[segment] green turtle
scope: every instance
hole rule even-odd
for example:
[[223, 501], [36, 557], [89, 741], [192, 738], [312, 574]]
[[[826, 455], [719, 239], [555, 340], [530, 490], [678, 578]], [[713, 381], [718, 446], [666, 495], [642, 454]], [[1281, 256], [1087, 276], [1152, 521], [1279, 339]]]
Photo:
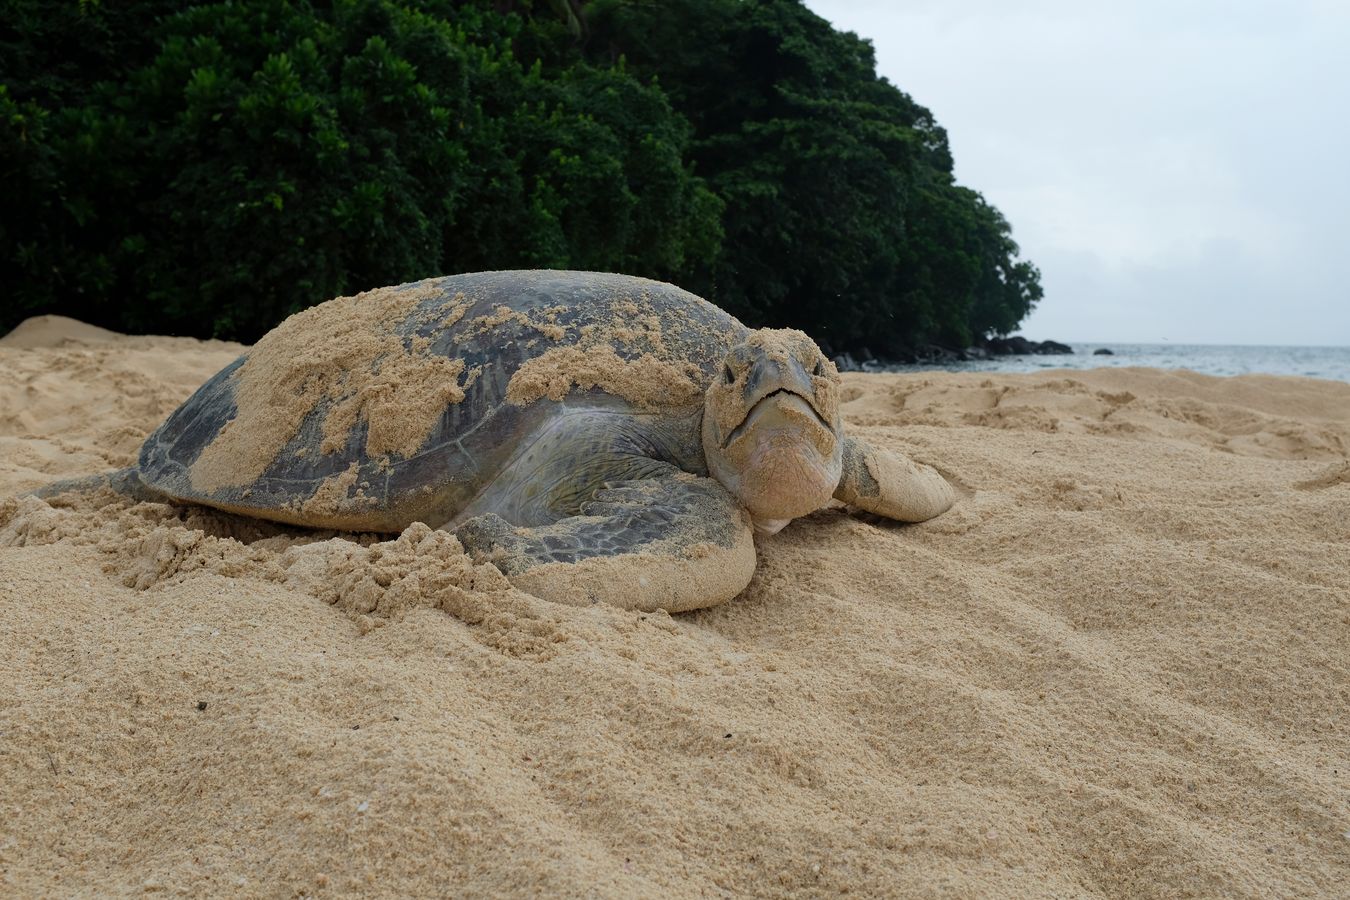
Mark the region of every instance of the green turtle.
[[843, 434], [838, 370], [806, 334], [792, 330], [752, 330], [705, 300], [669, 284], [624, 275], [561, 271], [505, 271], [434, 278], [328, 301], [289, 318], [195, 392], [145, 441], [134, 468], [45, 488], [44, 495], [102, 484], [139, 498], [204, 505], [237, 514], [315, 528], [397, 533], [416, 521], [452, 530], [468, 552], [493, 563], [519, 588], [547, 599], [576, 604], [602, 602], [643, 610], [685, 610], [724, 602], [746, 587], [755, 569], [754, 532], [773, 533], [792, 520], [837, 500], [892, 519], [919, 522], [945, 511], [955, 496], [939, 473]]

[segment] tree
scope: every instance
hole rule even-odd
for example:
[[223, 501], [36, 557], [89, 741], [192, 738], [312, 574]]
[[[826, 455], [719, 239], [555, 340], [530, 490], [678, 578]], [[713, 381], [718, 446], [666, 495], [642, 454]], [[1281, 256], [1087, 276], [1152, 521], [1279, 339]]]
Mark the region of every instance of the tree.
[[626, 58], [632, 70], [657, 81], [695, 128], [692, 157], [695, 168], [725, 205], [723, 254], [710, 270], [691, 273], [691, 281], [717, 302], [755, 324], [788, 324], [802, 327], [839, 350], [864, 345], [897, 355], [932, 341], [960, 347], [987, 333], [1014, 326], [1040, 296], [1037, 271], [1018, 261], [1006, 221], [975, 192], [955, 186], [946, 134], [929, 111], [876, 74], [872, 45], [854, 35], [839, 32], [799, 3], [782, 0], [676, 0], [658, 5], [627, 0], [598, 0], [588, 6], [593, 37], [586, 52], [595, 60]]
[[564, 267], [622, 271], [681, 283], [756, 325], [801, 326], [835, 351], [865, 347], [896, 356], [933, 342], [954, 346], [1013, 328], [1041, 297], [1038, 270], [1018, 258], [1008, 222], [975, 191], [955, 184], [947, 137], [930, 112], [876, 74], [871, 44], [834, 28], [794, 0], [398, 0], [151, 0], [129, 5], [85, 0], [7, 0], [0, 38], [0, 273], [7, 290], [0, 329], [36, 312], [62, 312], [110, 327], [253, 339], [292, 312], [335, 295], [448, 272], [515, 267]]
[[[92, 3], [75, 16], [67, 6], [17, 0], [19, 26], [7, 37], [22, 65], [4, 70], [0, 88], [0, 166], [19, 189], [1, 201], [6, 242], [0, 275], [13, 288], [0, 328], [37, 311], [60, 311], [108, 326], [253, 339], [291, 312], [341, 293], [459, 270], [524, 265], [620, 269], [676, 277], [683, 267], [712, 258], [718, 250], [720, 205], [691, 172], [685, 159], [689, 129], [657, 88], [637, 82], [618, 65], [595, 67], [575, 56], [564, 70], [546, 72], [515, 57], [512, 44], [528, 23], [487, 5], [348, 0], [317, 6], [300, 0], [200, 3], [147, 20]], [[94, 48], [136, 49], [130, 57], [100, 50], [76, 68], [59, 65], [63, 37], [103, 35]], [[119, 30], [134, 25], [141, 32], [134, 41]]]

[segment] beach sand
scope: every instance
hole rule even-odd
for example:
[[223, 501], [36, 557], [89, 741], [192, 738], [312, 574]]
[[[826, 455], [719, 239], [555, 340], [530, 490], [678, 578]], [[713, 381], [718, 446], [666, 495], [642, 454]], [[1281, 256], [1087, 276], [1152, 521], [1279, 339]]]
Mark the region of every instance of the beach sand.
[[136, 894], [695, 897], [742, 896], [1345, 896], [1350, 861], [1350, 384], [1258, 376], [1225, 379], [1137, 368], [1011, 376], [941, 374], [845, 376], [845, 415], [853, 432], [940, 468], [964, 494], [957, 508], [928, 524], [903, 526], [828, 508], [759, 543], [759, 572], [745, 594], [715, 609], [676, 616], [554, 606], [511, 589], [494, 569], [469, 562], [451, 536], [415, 525], [396, 540], [353, 539], [102, 495], [49, 503], [13, 495], [51, 480], [130, 464], [144, 435], [241, 347], [176, 338], [129, 338], [49, 317], [0, 340], [0, 895]]

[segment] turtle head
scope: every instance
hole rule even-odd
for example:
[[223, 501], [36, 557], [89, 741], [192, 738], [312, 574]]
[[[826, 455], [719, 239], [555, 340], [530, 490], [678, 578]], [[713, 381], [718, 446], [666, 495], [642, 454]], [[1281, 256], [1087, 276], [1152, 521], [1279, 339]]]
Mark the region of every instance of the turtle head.
[[773, 533], [792, 519], [827, 505], [841, 477], [843, 440], [840, 412], [840, 381], [837, 369], [806, 334], [795, 330], [759, 329], [726, 354], [706, 393], [701, 439], [710, 473], [748, 508], [759, 531]]

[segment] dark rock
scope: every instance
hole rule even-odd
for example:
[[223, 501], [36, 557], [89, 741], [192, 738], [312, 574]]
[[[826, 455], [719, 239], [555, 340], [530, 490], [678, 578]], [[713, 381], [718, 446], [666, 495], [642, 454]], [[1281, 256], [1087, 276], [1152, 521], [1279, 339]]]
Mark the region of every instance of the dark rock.
[[989, 339], [986, 343], [987, 348], [992, 355], [1026, 355], [1032, 353], [1031, 343], [1021, 336], [1015, 336]]
[[1099, 348], [1093, 351], [1093, 355], [1102, 356], [1109, 356], [1114, 355], [1113, 351], [1107, 348]]
[[834, 356], [833, 360], [839, 372], [856, 372], [861, 371], [861, 367], [857, 360], [850, 354], [847, 352]]
[[964, 360], [966, 358], [962, 352], [937, 345], [930, 344], [918, 349], [915, 354], [915, 362], [928, 365], [942, 365]]
[[986, 360], [1003, 355], [1033, 355], [1070, 354], [1074, 351], [1067, 345], [1051, 340], [1041, 342], [1031, 341], [1019, 335], [988, 338], [975, 345], [964, 348], [955, 348], [929, 344], [910, 349], [891, 351], [885, 358], [875, 356], [869, 348], [861, 347], [854, 351], [831, 355], [836, 367], [842, 372], [879, 372], [903, 365], [941, 366], [972, 360]]
[[1019, 335], [1014, 335], [1006, 338], [990, 338], [985, 343], [985, 348], [991, 355], [1039, 355], [1070, 354], [1074, 351], [1067, 345], [1051, 340], [1040, 342], [1031, 341]]

